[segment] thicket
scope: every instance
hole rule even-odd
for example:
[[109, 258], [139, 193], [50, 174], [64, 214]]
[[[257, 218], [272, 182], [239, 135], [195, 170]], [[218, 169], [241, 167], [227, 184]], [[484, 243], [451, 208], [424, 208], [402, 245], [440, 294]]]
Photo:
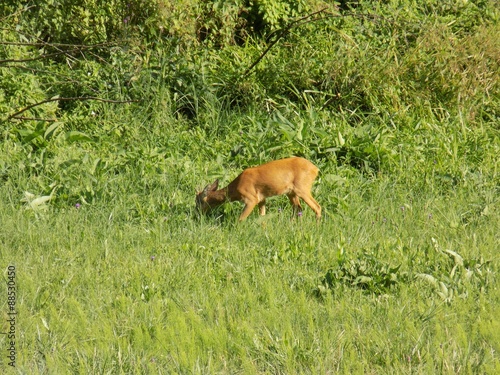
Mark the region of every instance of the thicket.
[[[110, 182], [138, 169], [153, 180], [155, 173], [164, 172], [177, 160], [185, 164], [186, 173], [196, 174], [202, 161], [239, 167], [291, 154], [303, 155], [316, 161], [334, 185], [338, 173], [391, 174], [410, 169], [408, 184], [427, 184], [437, 178], [446, 188], [466, 181], [471, 174], [485, 183], [496, 184], [499, 118], [500, 30], [498, 4], [494, 1], [345, 1], [341, 2], [272, 0], [199, 1], [187, 0], [176, 2], [158, 0], [8, 1], [0, 5], [1, 34], [0, 53], [0, 105], [3, 151], [0, 157], [1, 180], [51, 198], [62, 205], [106, 200]], [[207, 174], [222, 173], [216, 168]]]

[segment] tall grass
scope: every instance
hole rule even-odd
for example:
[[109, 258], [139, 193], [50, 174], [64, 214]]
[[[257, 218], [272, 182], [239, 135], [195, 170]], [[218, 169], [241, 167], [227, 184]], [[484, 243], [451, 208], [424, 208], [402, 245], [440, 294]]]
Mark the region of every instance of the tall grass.
[[269, 219], [251, 220], [244, 226], [236, 226], [232, 220], [224, 222], [194, 218], [189, 211], [132, 222], [122, 208], [85, 206], [41, 213], [36, 217], [28, 210], [20, 210], [2, 203], [2, 258], [16, 265], [19, 288], [19, 370], [29, 372], [209, 372], [375, 372], [479, 372], [494, 373], [498, 364], [495, 330], [498, 305], [497, 280], [498, 216], [478, 213], [470, 220], [467, 196], [450, 198], [409, 192], [387, 181], [368, 188], [365, 182], [354, 180], [349, 207], [327, 215], [319, 227], [309, 210], [302, 219], [289, 220], [290, 209], [283, 201], [271, 203]]
[[[227, 16], [230, 21], [201, 41], [189, 17], [180, 17], [168, 38], [162, 32], [154, 42], [133, 37], [107, 51], [81, 52], [84, 57], [0, 66], [0, 108], [4, 110], [0, 159], [0, 262], [6, 276], [8, 265], [15, 265], [17, 285], [16, 373], [376, 373], [498, 374], [500, 297], [498, 277], [499, 180], [498, 11], [492, 2], [403, 4], [362, 2], [352, 3], [349, 13], [336, 13], [292, 28], [246, 76], [241, 75], [262, 53], [270, 41], [242, 27], [235, 8], [214, 7], [202, 20], [213, 29]], [[311, 159], [321, 170], [313, 191], [325, 214], [319, 225], [307, 206], [302, 217], [294, 217], [287, 198], [270, 198], [266, 217], [251, 216], [243, 225], [235, 225], [242, 205], [232, 202], [201, 218], [194, 209], [194, 193], [216, 178], [227, 184], [247, 167], [293, 154]], [[82, 101], [38, 106], [24, 113], [28, 119], [7, 118], [21, 107], [55, 96], [95, 95], [116, 100], [141, 100], [128, 103]], [[5, 44], [1, 50], [2, 59], [31, 56], [37, 48]], [[188, 15], [207, 5], [188, 0], [182, 3]], [[0, 31], [7, 41], [18, 38], [14, 28]], [[7, 313], [7, 298], [1, 298], [0, 310]], [[268, 27], [275, 29], [283, 20], [276, 17]], [[2, 356], [0, 370], [12, 370]], [[0, 350], [7, 349], [6, 339], [0, 335]], [[162, 9], [174, 15], [184, 9]]]

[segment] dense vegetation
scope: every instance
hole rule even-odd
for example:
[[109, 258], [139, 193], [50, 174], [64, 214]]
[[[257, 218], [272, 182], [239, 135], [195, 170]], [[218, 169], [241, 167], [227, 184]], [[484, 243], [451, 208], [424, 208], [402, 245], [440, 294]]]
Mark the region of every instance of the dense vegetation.
[[[16, 369], [18, 373], [346, 373], [493, 374], [500, 372], [499, 192], [500, 188], [500, 8], [497, 0], [457, 1], [343, 1], [339, 3], [316, 0], [178, 0], [97, 0], [31, 1], [5, 0], [0, 3], [0, 261], [5, 281], [9, 265], [16, 268]], [[287, 198], [270, 199], [267, 217], [252, 215], [244, 225], [235, 225], [242, 205], [228, 204], [203, 218], [194, 211], [194, 192], [216, 178], [227, 184], [245, 167], [297, 154], [314, 162], [322, 170], [313, 191], [325, 214], [319, 226], [307, 206], [302, 217], [293, 219]], [[9, 371], [6, 335], [0, 336], [0, 370]], [[2, 287], [0, 306], [4, 317], [7, 312], [7, 294]], [[0, 330], [7, 331], [5, 318]]]

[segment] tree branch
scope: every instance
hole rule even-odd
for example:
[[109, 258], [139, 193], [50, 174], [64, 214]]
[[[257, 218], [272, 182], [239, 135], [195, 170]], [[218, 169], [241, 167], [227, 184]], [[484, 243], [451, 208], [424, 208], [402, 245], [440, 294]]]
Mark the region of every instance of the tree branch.
[[10, 118], [23, 121], [40, 121], [51, 122], [55, 122], [58, 120], [56, 119], [50, 119], [42, 118], [30, 117], [18, 116], [14, 116]]
[[65, 55], [71, 58], [71, 53], [81, 53], [95, 49], [103, 48], [113, 46], [118, 44], [111, 42], [105, 42], [87, 45], [83, 44], [68, 44], [47, 42], [40, 38], [20, 31], [9, 28], [0, 28], [0, 30], [8, 31], [22, 35], [27, 39], [36, 40], [32, 42], [16, 42], [0, 41], [0, 45], [13, 46], [27, 46], [41, 48], [50, 48], [57, 51], [51, 53], [43, 54], [39, 56], [25, 59], [10, 59], [0, 60], [0, 64], [11, 63], [19, 63], [39, 60], [60, 55]]
[[18, 43], [0, 42], [0, 45], [21, 45], [41, 47], [52, 47], [57, 49], [59, 51], [53, 53], [43, 54], [36, 57], [23, 59], [10, 59], [0, 60], [0, 64], [11, 63], [18, 63], [25, 62], [34, 61], [47, 58], [52, 57], [59, 55], [68, 55], [72, 53], [78, 52], [79, 53], [96, 48], [104, 47], [110, 44], [101, 44], [86, 46], [82, 45], [78, 45], [72, 46], [75, 48], [64, 50], [59, 48], [59, 45], [53, 44], [26, 43]]
[[81, 101], [92, 100], [110, 103], [128, 103], [139, 102], [139, 100], [127, 100], [123, 101], [119, 100], [113, 100], [90, 96], [86, 96], [82, 97], [69, 97], [55, 98], [47, 99], [37, 103], [32, 104], [8, 116], [5, 120], [9, 120], [15, 118], [22, 113], [37, 106], [47, 103], [57, 101]]
[[282, 29], [274, 31], [268, 36], [267, 40], [270, 40], [274, 35], [278, 35], [265, 50], [246, 70], [243, 74], [243, 76], [248, 75], [251, 70], [258, 64], [274, 45], [294, 27], [303, 25], [304, 24], [312, 22], [329, 18], [351, 17], [360, 18], [383, 19], [382, 17], [374, 15], [368, 14], [357, 14], [353, 13], [335, 14], [329, 14], [316, 18], [310, 18], [320, 13], [324, 13], [328, 8], [328, 6], [317, 11], [293, 21]]
[[0, 64], [9, 63], [18, 63], [25, 62], [34, 61], [63, 54], [67, 54], [67, 53], [75, 51], [79, 51], [79, 49], [75, 49], [73, 50], [67, 51], [53, 52], [55, 53], [41, 55], [37, 57], [32, 58], [20, 59], [10, 59], [0, 60]]
[[257, 59], [255, 62], [250, 65], [242, 75], [245, 76], [258, 64], [269, 51], [284, 35], [288, 33], [291, 28], [295, 26], [302, 21], [314, 16], [325, 11], [329, 7], [325, 7], [317, 11], [305, 16], [298, 19], [292, 22], [283, 28], [274, 32], [269, 35], [268, 40], [272, 37], [277, 34], [277, 36], [266, 49]]
[[2, 18], [0, 18], [1, 23], [2, 22], [7, 19], [11, 17], [13, 17], [22, 12], [24, 12], [32, 8], [36, 7], [36, 5], [30, 5], [32, 6], [28, 6], [23, 9], [21, 9], [12, 14], [10, 14]]
[[[46, 47], [71, 47], [85, 49], [97, 48], [102, 47], [106, 47], [114, 44], [113, 43], [107, 42], [100, 43], [87, 45], [83, 44], [70, 44], [54, 43], [42, 41], [40, 42], [12, 42], [0, 41], [0, 45], [26, 46], [41, 47], [45, 46]], [[7, 28], [0, 28], [0, 30], [15, 31], [11, 29]]]

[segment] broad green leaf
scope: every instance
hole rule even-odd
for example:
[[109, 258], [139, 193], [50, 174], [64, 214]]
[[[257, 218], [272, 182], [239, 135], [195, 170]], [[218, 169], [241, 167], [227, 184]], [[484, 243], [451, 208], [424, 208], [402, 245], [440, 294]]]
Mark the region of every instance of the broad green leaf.
[[58, 129], [64, 125], [64, 123], [60, 122], [54, 122], [53, 124], [48, 127], [45, 131], [44, 136], [45, 139], [48, 139], [52, 137], [52, 136], [57, 130]]
[[68, 142], [89, 142], [93, 141], [91, 137], [84, 133], [77, 131], [70, 131], [66, 133], [66, 138]]

